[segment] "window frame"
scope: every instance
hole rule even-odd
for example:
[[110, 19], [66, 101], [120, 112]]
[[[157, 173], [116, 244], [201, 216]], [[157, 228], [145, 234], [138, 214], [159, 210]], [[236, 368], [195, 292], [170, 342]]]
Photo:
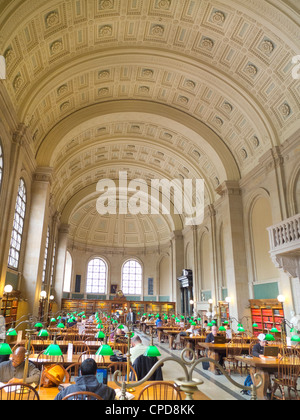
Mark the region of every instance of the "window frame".
[[[143, 287], [143, 267], [140, 261], [135, 258], [131, 258], [131, 259], [126, 260], [122, 266], [121, 277], [121, 287], [124, 294], [125, 295], [129, 296], [133, 296], [137, 295], [140, 296], [142, 295]], [[124, 270], [126, 266], [127, 265], [134, 262], [135, 264], [134, 268], [132, 265], [131, 269], [135, 271], [134, 273], [124, 273]], [[127, 275], [134, 274], [136, 279], [132, 280], [131, 281], [129, 277], [128, 279], [124, 279], [124, 274], [129, 274]], [[130, 286], [131, 285], [125, 286], [124, 281], [128, 281], [128, 282], [133, 281], [135, 282], [134, 286], [131, 289]], [[140, 276], [140, 280], [137, 280], [136, 276]], [[136, 269], [140, 269], [141, 271], [139, 274]], [[137, 287], [137, 281], [141, 282], [140, 283]]]
[[[86, 273], [86, 285], [85, 290], [86, 294], [94, 294], [105, 295], [107, 294], [108, 282], [108, 265], [106, 261], [101, 257], [93, 257], [88, 261]], [[89, 268], [93, 262], [98, 261], [96, 260], [100, 261], [99, 270], [98, 274], [95, 265], [91, 271], [90, 269], [90, 273], [95, 274], [93, 275], [99, 274], [99, 278], [98, 279], [89, 277]], [[103, 271], [101, 273], [101, 266], [106, 268], [105, 269], [105, 281], [104, 286], [102, 289], [100, 283], [104, 280], [100, 278]], [[89, 284], [90, 280], [92, 282], [90, 286]], [[97, 290], [92, 291], [95, 287]], [[93, 282], [97, 283], [93, 285]]]
[[[7, 265], [10, 269], [14, 270], [18, 270], [19, 268], [23, 238], [25, 222], [27, 205], [27, 189], [25, 181], [23, 178], [20, 178], [17, 197], [16, 200], [11, 237], [9, 250], [8, 261]], [[9, 260], [13, 259], [16, 261], [16, 265], [11, 264]], [[16, 241], [16, 247], [13, 243], [13, 241]], [[14, 251], [16, 255], [12, 255], [12, 251]], [[20, 191], [22, 187], [22, 197]], [[21, 212], [19, 212], [19, 208], [21, 208]], [[22, 225], [20, 224], [20, 220], [22, 221]], [[20, 238], [18, 242], [17, 238]], [[17, 258], [15, 257], [18, 253]], [[21, 207], [23, 203], [23, 208]]]

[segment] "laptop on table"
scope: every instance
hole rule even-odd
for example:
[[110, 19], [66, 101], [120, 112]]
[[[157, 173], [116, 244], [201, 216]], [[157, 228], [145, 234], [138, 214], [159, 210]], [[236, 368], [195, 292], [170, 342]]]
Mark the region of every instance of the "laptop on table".
[[267, 357], [273, 357], [277, 358], [277, 357], [279, 353], [279, 347], [275, 346], [265, 346], [264, 349], [264, 356]]

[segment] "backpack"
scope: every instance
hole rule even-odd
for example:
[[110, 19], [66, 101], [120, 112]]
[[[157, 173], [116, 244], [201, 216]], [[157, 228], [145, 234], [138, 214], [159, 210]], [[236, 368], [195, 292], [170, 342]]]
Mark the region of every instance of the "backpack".
[[[250, 373], [246, 378], [244, 382], [244, 386], [250, 387], [253, 383]], [[245, 395], [251, 395], [251, 392], [246, 390], [242, 390], [241, 393]]]

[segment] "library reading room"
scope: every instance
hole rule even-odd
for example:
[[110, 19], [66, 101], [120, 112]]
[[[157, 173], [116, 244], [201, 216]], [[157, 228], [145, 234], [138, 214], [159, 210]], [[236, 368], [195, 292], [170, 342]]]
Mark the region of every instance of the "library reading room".
[[197, 401], [300, 400], [300, 0], [0, 0], [0, 400], [24, 401], [100, 400], [105, 414], [129, 414], [136, 418], [140, 407], [150, 407], [148, 414], [197, 414]]

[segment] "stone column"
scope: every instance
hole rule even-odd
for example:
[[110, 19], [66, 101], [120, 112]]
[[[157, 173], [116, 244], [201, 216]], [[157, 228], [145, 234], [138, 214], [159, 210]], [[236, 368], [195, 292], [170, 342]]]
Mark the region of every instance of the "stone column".
[[172, 262], [172, 297], [171, 295], [172, 301], [176, 301], [176, 306], [177, 312], [180, 312], [181, 303], [180, 288], [179, 281], [178, 283], [177, 278], [181, 276], [184, 268], [184, 239], [181, 231], [174, 231], [171, 238]]
[[47, 233], [48, 221], [49, 202], [52, 168], [38, 168], [33, 177], [30, 208], [28, 233], [26, 247], [23, 273], [25, 281], [21, 288], [28, 301], [29, 311], [38, 317], [39, 305], [39, 300], [42, 284], [42, 276], [46, 237]]
[[[225, 263], [227, 280], [228, 294], [232, 299], [230, 307], [230, 316], [235, 318], [240, 321], [244, 315], [249, 317], [250, 313], [248, 308], [249, 304], [248, 273], [247, 268], [245, 245], [244, 227], [243, 218], [243, 208], [241, 192], [238, 182], [232, 181], [226, 181], [219, 187], [218, 192], [222, 197], [223, 201], [222, 206], [223, 223], [224, 229], [224, 243], [226, 247], [226, 259]], [[234, 329], [237, 323], [233, 323]]]
[[57, 252], [56, 268], [55, 275], [55, 282], [53, 286], [55, 293], [55, 300], [58, 306], [58, 310], [61, 310], [61, 304], [63, 293], [63, 285], [64, 279], [65, 267], [67, 248], [69, 228], [69, 225], [65, 224], [61, 224], [58, 231]]

